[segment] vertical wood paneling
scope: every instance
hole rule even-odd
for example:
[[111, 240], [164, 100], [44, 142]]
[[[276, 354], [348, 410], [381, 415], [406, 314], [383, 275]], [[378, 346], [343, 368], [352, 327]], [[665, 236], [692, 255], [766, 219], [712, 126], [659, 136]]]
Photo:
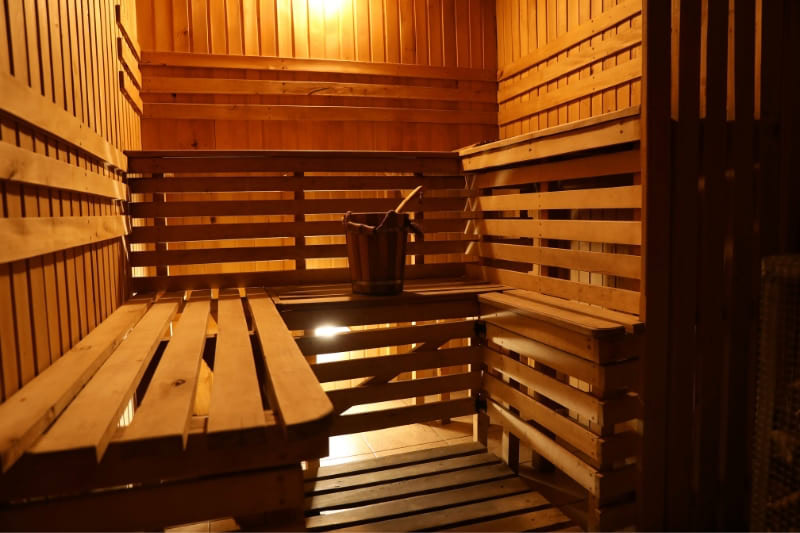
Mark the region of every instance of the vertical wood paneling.
[[[25, 0], [4, 3], [0, 12], [0, 30], [5, 38], [0, 46], [0, 81], [4, 97], [0, 101], [0, 142], [13, 145], [12, 157], [22, 171], [14, 184], [7, 175], [0, 176], [0, 216], [15, 218], [35, 217], [54, 218], [69, 216], [86, 218], [123, 213], [120, 200], [26, 183], [26, 168], [30, 168], [28, 158], [51, 158], [55, 164], [80, 168], [88, 174], [111, 180], [120, 180], [126, 162], [120, 151], [140, 148], [139, 120], [119, 88], [119, 42], [138, 48], [123, 40], [123, 27], [131, 29], [132, 39], [136, 39], [134, 5], [128, 0], [77, 1], [59, 0]], [[120, 238], [0, 264], [0, 402], [51, 365], [119, 305], [125, 297], [125, 258]], [[170, 46], [180, 42], [169, 31]], [[61, 174], [48, 177], [57, 183]]]

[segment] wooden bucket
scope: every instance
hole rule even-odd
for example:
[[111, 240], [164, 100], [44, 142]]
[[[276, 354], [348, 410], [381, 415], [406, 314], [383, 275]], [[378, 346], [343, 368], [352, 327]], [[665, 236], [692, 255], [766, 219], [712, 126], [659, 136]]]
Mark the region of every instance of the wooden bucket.
[[[409, 220], [408, 214], [396, 214], [375, 232], [363, 228], [359, 229], [351, 224], [346, 227], [346, 240], [353, 293], [373, 295], [389, 295], [401, 293], [403, 289], [404, 271]], [[349, 221], [361, 225], [378, 227], [384, 219], [387, 213], [349, 213]]]

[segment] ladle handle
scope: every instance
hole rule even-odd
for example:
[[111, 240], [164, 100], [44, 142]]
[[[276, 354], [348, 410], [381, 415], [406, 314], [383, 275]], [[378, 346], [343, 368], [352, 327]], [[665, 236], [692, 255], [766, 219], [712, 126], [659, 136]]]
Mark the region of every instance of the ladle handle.
[[418, 186], [404, 199], [401, 202], [395, 210], [396, 213], [401, 213], [404, 208], [407, 204], [409, 202], [416, 196], [420, 193], [423, 187], [422, 185]]

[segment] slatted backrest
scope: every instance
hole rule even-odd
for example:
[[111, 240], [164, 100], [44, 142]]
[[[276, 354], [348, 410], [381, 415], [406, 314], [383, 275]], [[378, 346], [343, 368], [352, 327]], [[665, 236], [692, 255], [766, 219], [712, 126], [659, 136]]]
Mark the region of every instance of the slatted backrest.
[[395, 207], [403, 195], [419, 184], [425, 187], [424, 197], [409, 209], [426, 234], [409, 243], [406, 278], [463, 275], [463, 254], [469, 239], [462, 234], [466, 223], [464, 178], [460, 174], [456, 153], [307, 152], [216, 152], [146, 153], [130, 154], [131, 170], [141, 177], [130, 178], [133, 200], [129, 209], [134, 228], [130, 237], [134, 290], [292, 284], [306, 282], [349, 282], [342, 216], [345, 212], [383, 212]]
[[[495, 168], [478, 169], [468, 178], [471, 196], [470, 206], [476, 217], [470, 224], [470, 233], [480, 235], [480, 241], [470, 244], [470, 252], [480, 258], [481, 264], [469, 267], [471, 272], [490, 280], [512, 286], [634, 314], [639, 314], [642, 230], [641, 220], [642, 192], [640, 177], [640, 155], [637, 142], [625, 142], [592, 152], [576, 152], [575, 148], [552, 153], [559, 156], [558, 160], [539, 158], [503, 167], [502, 162], [514, 163], [518, 159], [519, 145], [510, 144], [490, 153]], [[584, 131], [565, 132], [550, 140], [545, 136], [529, 141], [531, 150], [546, 146], [554, 140], [565, 146]], [[605, 142], [601, 129], [608, 126], [602, 123], [586, 128], [595, 145]], [[638, 123], [638, 116], [623, 118], [623, 124]], [[592, 144], [581, 144], [580, 150], [592, 149]]]

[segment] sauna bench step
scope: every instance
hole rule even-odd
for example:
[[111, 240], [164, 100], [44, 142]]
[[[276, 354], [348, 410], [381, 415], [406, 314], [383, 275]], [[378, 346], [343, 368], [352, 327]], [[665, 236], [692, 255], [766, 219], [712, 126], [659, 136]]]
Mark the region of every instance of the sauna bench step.
[[464, 531], [521, 531], [534, 529], [547, 531], [578, 530], [572, 521], [524, 480], [518, 477], [497, 457], [489, 453], [479, 442], [434, 448], [323, 468], [305, 473], [306, 501], [306, 527], [312, 531], [346, 530], [367, 531], [457, 530]]

